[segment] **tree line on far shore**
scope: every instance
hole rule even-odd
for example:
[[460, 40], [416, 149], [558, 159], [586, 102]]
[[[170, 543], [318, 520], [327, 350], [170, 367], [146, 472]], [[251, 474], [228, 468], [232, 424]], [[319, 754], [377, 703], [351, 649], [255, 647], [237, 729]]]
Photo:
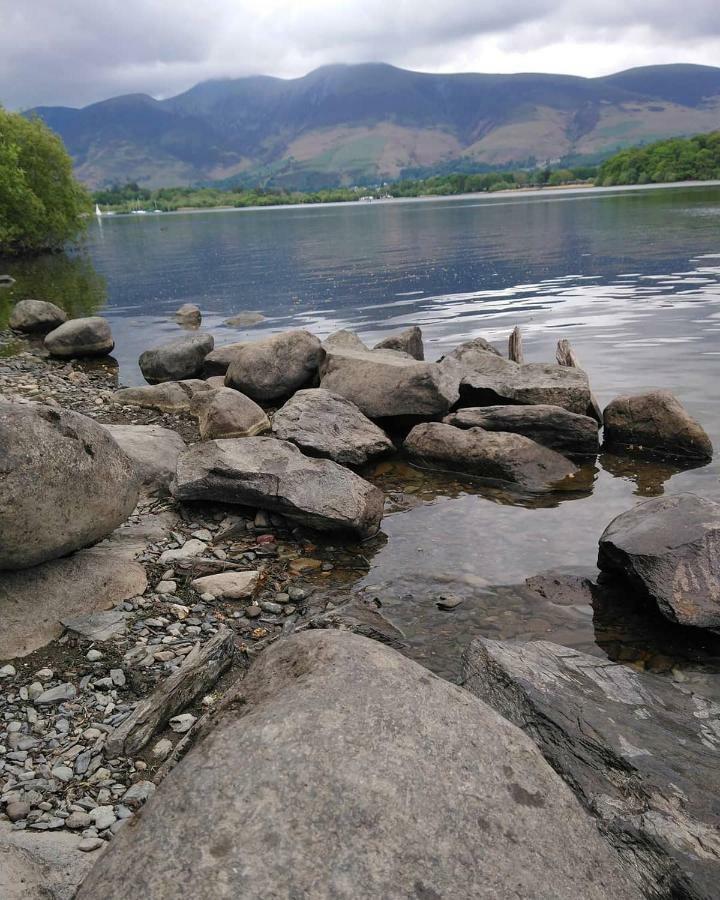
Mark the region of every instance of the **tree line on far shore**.
[[682, 181], [697, 181], [720, 180], [720, 130], [687, 138], [676, 138], [664, 140], [645, 146], [633, 147], [620, 151], [600, 165], [595, 184], [600, 186], [609, 186], [633, 184], [667, 183]]

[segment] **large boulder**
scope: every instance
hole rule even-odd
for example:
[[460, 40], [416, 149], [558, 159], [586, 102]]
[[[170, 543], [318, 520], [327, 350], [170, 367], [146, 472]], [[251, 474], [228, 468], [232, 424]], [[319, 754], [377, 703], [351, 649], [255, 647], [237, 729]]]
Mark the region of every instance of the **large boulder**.
[[247, 343], [236, 352], [226, 373], [226, 385], [240, 391], [256, 401], [273, 401], [290, 395], [308, 383], [316, 374], [324, 354], [318, 338], [303, 329], [281, 333], [263, 340]]
[[606, 407], [603, 414], [604, 432], [604, 443], [611, 449], [629, 450], [673, 457], [704, 460], [713, 457], [712, 443], [704, 430], [687, 412], [675, 396], [668, 391], [659, 390], [639, 395], [618, 397]]
[[441, 423], [424, 423], [414, 427], [404, 442], [404, 448], [411, 458], [428, 467], [515, 483], [527, 489], [543, 489], [576, 473], [578, 469], [563, 456], [519, 434], [488, 432], [478, 428], [462, 429]]
[[374, 349], [379, 350], [385, 349], [401, 351], [418, 360], [424, 360], [425, 356], [421, 329], [417, 326], [413, 326], [396, 335], [392, 335], [382, 340], [376, 344]]
[[178, 457], [185, 447], [185, 442], [175, 431], [156, 425], [140, 425], [112, 424], [103, 426], [130, 458], [134, 464], [142, 486], [152, 492], [168, 489], [174, 476]]
[[203, 370], [205, 378], [216, 376], [225, 376], [230, 365], [242, 348], [246, 346], [247, 342], [236, 342], [214, 349], [205, 357]]
[[84, 318], [73, 319], [62, 324], [47, 334], [44, 340], [44, 345], [52, 356], [67, 358], [90, 356], [100, 356], [109, 354], [114, 349], [114, 342], [108, 321], [102, 317], [93, 316]]
[[699, 627], [720, 628], [720, 505], [712, 501], [688, 493], [673, 496], [654, 498], [638, 504], [614, 519], [603, 532], [599, 544], [598, 568], [627, 579], [651, 598], [666, 617], [681, 624]]
[[346, 329], [341, 329], [332, 333], [322, 341], [322, 347], [326, 350], [351, 350], [368, 351], [370, 350], [359, 337], [356, 333]]
[[439, 364], [418, 361], [391, 351], [378, 351], [328, 350], [321, 371], [321, 388], [351, 400], [367, 417], [374, 419], [405, 417], [421, 418], [445, 415], [458, 398], [458, 378]]
[[349, 531], [363, 537], [375, 534], [383, 515], [384, 496], [381, 491], [351, 471], [331, 461], [308, 458], [293, 444], [270, 437], [249, 437], [240, 439], [214, 440], [190, 446], [179, 457], [173, 492], [180, 501], [197, 500], [239, 504], [280, 513], [291, 519], [322, 531]]
[[236, 438], [253, 436], [270, 430], [270, 422], [264, 410], [248, 397], [238, 391], [223, 387], [202, 396], [196, 411], [201, 440], [221, 438]]
[[173, 340], [144, 351], [139, 358], [139, 366], [145, 379], [151, 384], [188, 379], [192, 379], [202, 374], [204, 359], [214, 348], [214, 340], [211, 334], [197, 334]]
[[64, 310], [52, 303], [46, 301], [31, 299], [26, 299], [18, 302], [12, 310], [9, 321], [9, 327], [16, 331], [31, 333], [38, 332], [46, 332], [54, 329], [67, 321], [67, 315]]
[[354, 404], [340, 395], [319, 388], [299, 391], [273, 416], [273, 432], [279, 439], [290, 441], [309, 454], [328, 458], [345, 465], [361, 465], [376, 456], [392, 451], [395, 446], [384, 432], [361, 412]]
[[577, 414], [556, 406], [540, 404], [529, 406], [512, 405], [463, 408], [447, 416], [443, 422], [461, 428], [479, 427], [487, 431], [521, 434], [544, 446], [563, 454], [572, 456], [595, 455], [599, 451], [598, 423], [591, 417]]
[[599, 818], [601, 827], [643, 885], [645, 897], [707, 900], [717, 897], [720, 866], [720, 811], [717, 800], [720, 784], [720, 768], [717, 762], [720, 745], [720, 705], [671, 681], [548, 642], [506, 643], [479, 638], [472, 643], [465, 655], [464, 686], [532, 737], [555, 770], [568, 782], [585, 806]]
[[113, 394], [113, 401], [119, 405], [134, 406], [153, 409], [162, 412], [176, 413], [181, 412], [188, 413], [193, 412], [208, 394], [213, 390], [213, 386], [200, 379], [187, 379], [176, 382], [167, 382], [162, 384], [127, 388], [120, 389]]
[[98, 542], [126, 519], [134, 509], [139, 493], [138, 479], [133, 463], [104, 428], [92, 420], [79, 414], [38, 404], [0, 403], [0, 569], [24, 569]]
[[276, 643], [260, 656], [207, 737], [180, 762], [145, 808], [137, 826], [122, 829], [80, 888], [76, 900], [125, 900], [129, 895], [151, 900], [262, 898], [312, 898], [316, 900], [438, 900], [442, 898], [552, 898], [556, 900], [627, 900], [641, 896], [570, 791], [524, 734], [471, 694], [435, 676], [391, 649], [355, 634], [315, 630]]

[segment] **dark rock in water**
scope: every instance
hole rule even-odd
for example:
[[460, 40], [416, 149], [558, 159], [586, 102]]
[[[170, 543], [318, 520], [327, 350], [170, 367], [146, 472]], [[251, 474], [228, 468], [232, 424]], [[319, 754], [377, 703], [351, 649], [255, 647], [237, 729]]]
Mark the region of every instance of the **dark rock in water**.
[[612, 449], [620, 448], [640, 453], [644, 452], [664, 456], [693, 459], [711, 459], [713, 454], [712, 443], [704, 430], [687, 412], [675, 396], [668, 391], [654, 391], [645, 394], [615, 398], [604, 410], [604, 444]]
[[438, 900], [442, 898], [552, 898], [556, 900], [627, 900], [641, 896], [574, 797], [525, 735], [472, 695], [443, 680], [379, 643], [338, 631], [314, 631], [277, 642], [262, 654], [219, 715], [214, 728], [171, 772], [134, 827], [122, 829], [79, 890], [76, 900], [124, 900], [129, 896], [150, 900], [271, 898]]
[[377, 532], [383, 513], [384, 497], [381, 491], [351, 471], [331, 461], [306, 457], [295, 445], [269, 437], [246, 438], [208, 441], [190, 446], [180, 455], [173, 492], [180, 501], [198, 500], [240, 504], [279, 513], [318, 530], [346, 530], [365, 537]]
[[446, 414], [458, 398], [458, 380], [454, 372], [448, 372], [439, 364], [418, 361], [391, 351], [357, 351], [332, 349], [327, 351], [327, 356], [321, 368], [321, 387], [348, 399], [371, 419], [380, 419], [404, 417], [432, 417]]
[[120, 405], [136, 406], [153, 409], [163, 412], [193, 412], [204, 397], [212, 391], [213, 387], [205, 381], [200, 379], [187, 379], [176, 382], [167, 382], [156, 385], [127, 388], [120, 389], [113, 394], [113, 401]]
[[246, 346], [247, 342], [235, 342], [212, 350], [205, 358], [203, 371], [205, 377], [221, 376], [225, 376], [230, 365], [240, 351]]
[[200, 309], [196, 304], [186, 303], [180, 306], [175, 314], [176, 320], [182, 325], [194, 327], [198, 327], [201, 323], [202, 319], [202, 314]]
[[198, 334], [173, 340], [144, 351], [139, 358], [139, 365], [143, 375], [148, 383], [153, 384], [194, 378], [202, 374], [205, 357], [213, 350], [214, 340], [211, 334]]
[[108, 321], [101, 317], [88, 317], [84, 318], [73, 319], [62, 324], [46, 335], [44, 342], [46, 348], [52, 356], [67, 358], [90, 356], [100, 356], [109, 354], [114, 349], [114, 342]]
[[305, 330], [283, 332], [263, 340], [248, 342], [238, 348], [227, 370], [226, 385], [240, 391], [256, 401], [270, 401], [289, 396], [315, 378], [324, 354], [319, 339]]
[[421, 361], [425, 359], [423, 342], [421, 329], [417, 326], [412, 326], [399, 334], [390, 336], [382, 340], [375, 345], [375, 350], [387, 349], [405, 352], [415, 359]]
[[185, 443], [177, 432], [157, 425], [111, 425], [102, 425], [134, 463], [142, 486], [151, 492], [168, 489], [174, 476], [178, 456], [185, 447]]
[[39, 404], [0, 402], [0, 569], [22, 569], [53, 559], [98, 542], [125, 520], [134, 509], [139, 493], [139, 480], [132, 462], [103, 427], [85, 416]]
[[647, 500], [615, 518], [601, 535], [599, 546], [598, 567], [603, 571], [620, 575], [628, 579], [652, 598], [666, 617], [681, 624], [709, 628], [720, 628], [720, 505], [692, 494], [681, 494]]
[[599, 818], [603, 830], [631, 869], [636, 869], [647, 897], [704, 900], [717, 897], [720, 866], [720, 808], [717, 803], [720, 775], [717, 759], [720, 748], [720, 706], [683, 690], [672, 682], [547, 642], [505, 643], [480, 638], [472, 642], [464, 657], [464, 686], [531, 735], [555, 770], [571, 785], [583, 803]]
[[351, 350], [368, 351], [370, 350], [358, 336], [358, 335], [351, 331], [346, 329], [341, 329], [332, 333], [322, 341], [322, 347], [326, 350]]
[[264, 410], [252, 400], [237, 390], [222, 387], [204, 395], [200, 395], [195, 405], [195, 411], [198, 418], [198, 425], [201, 439], [234, 438], [253, 436], [270, 430], [270, 422]]
[[9, 326], [12, 330], [30, 333], [51, 331], [67, 321], [67, 315], [64, 310], [52, 303], [46, 301], [31, 299], [26, 299], [18, 302], [12, 310], [9, 321]]
[[488, 432], [478, 428], [462, 429], [441, 423], [423, 423], [412, 429], [404, 444], [404, 449], [412, 458], [429, 467], [461, 472], [466, 474], [515, 483], [530, 489], [541, 489], [575, 474], [578, 469], [563, 456], [519, 434]]
[[587, 416], [576, 414], [557, 406], [539, 404], [530, 406], [491, 406], [462, 409], [444, 418], [445, 423], [462, 428], [479, 427], [487, 431], [516, 433], [521, 434], [542, 445], [565, 455], [596, 455], [599, 449], [598, 427], [595, 420]]
[[393, 450], [394, 445], [384, 432], [370, 420], [352, 403], [340, 395], [319, 388], [297, 392], [273, 417], [273, 433], [282, 440], [288, 440], [310, 454], [328, 458], [344, 465], [362, 465], [370, 459]]

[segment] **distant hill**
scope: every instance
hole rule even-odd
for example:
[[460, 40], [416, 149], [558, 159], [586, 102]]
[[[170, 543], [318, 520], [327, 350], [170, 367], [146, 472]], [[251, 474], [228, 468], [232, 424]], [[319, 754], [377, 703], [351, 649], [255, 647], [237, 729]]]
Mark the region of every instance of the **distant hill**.
[[160, 101], [145, 95], [120, 96], [82, 108], [42, 107], [33, 110], [61, 135], [74, 159], [78, 176], [92, 188], [130, 180], [151, 187], [207, 182], [250, 184], [263, 183], [305, 189], [396, 179], [407, 170], [500, 167], [557, 163], [563, 158], [601, 160], [623, 147], [670, 137], [711, 131], [720, 127], [720, 68], [689, 65], [640, 67], [598, 79], [546, 74], [432, 74], [413, 72], [383, 64], [325, 66], [292, 81], [262, 76], [204, 82], [175, 97]]

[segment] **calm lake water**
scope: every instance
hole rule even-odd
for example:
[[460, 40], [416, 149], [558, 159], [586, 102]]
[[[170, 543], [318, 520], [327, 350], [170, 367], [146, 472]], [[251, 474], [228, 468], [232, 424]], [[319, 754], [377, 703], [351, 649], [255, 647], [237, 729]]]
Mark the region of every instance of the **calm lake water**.
[[[17, 279], [12, 295], [52, 298], [77, 314], [100, 312], [111, 320], [122, 382], [141, 383], [136, 361], [142, 349], [180, 333], [172, 314], [182, 302], [198, 303], [203, 313], [203, 329], [213, 331], [217, 345], [303, 326], [322, 337], [339, 328], [353, 328], [369, 343], [410, 324], [422, 325], [429, 359], [478, 334], [503, 345], [515, 324], [523, 328], [527, 361], [553, 360], [556, 340], [569, 337], [602, 405], [620, 393], [663, 387], [672, 389], [720, 447], [720, 406], [716, 398], [720, 363], [720, 186], [659, 190], [533, 194], [195, 214], [118, 217], [91, 223], [84, 256], [5, 266]], [[366, 474], [388, 491], [393, 510], [383, 521], [383, 538], [362, 549], [370, 571], [346, 573], [381, 599], [387, 616], [405, 632], [415, 654], [434, 669], [454, 676], [461, 647], [475, 631], [497, 637], [542, 637], [595, 652], [619, 653], [588, 604], [561, 605], [531, 601], [523, 591], [508, 587], [547, 569], [594, 573], [598, 537], [609, 520], [644, 497], [690, 490], [720, 501], [717, 463], [684, 472], [603, 456], [584, 472], [585, 492], [533, 499], [384, 462]], [[697, 671], [706, 656], [718, 659], [718, 648], [706, 638], [661, 636], [627, 639], [636, 648], [625, 656], [662, 672], [671, 657]], [[245, 330], [226, 326], [225, 319], [241, 311], [259, 311], [267, 318], [259, 325]], [[443, 593], [465, 597], [464, 605], [449, 614], [434, 605]], [[0, 291], [0, 325], [10, 298], [8, 290]]]

